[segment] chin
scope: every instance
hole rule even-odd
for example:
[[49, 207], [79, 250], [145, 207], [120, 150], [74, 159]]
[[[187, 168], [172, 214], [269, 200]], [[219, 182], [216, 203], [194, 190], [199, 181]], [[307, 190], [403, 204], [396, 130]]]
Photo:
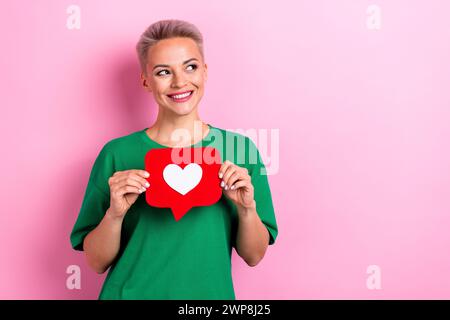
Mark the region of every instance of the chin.
[[188, 115], [194, 111], [195, 111], [195, 107], [188, 105], [184, 106], [179, 106], [178, 108], [175, 106], [170, 106], [169, 109], [174, 113], [180, 116]]
[[172, 110], [173, 112], [179, 116], [184, 116], [189, 115], [192, 111], [193, 110], [186, 111]]

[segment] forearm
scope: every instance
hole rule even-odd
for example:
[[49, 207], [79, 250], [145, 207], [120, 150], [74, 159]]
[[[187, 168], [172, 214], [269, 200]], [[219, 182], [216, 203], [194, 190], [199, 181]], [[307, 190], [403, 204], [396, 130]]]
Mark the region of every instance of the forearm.
[[83, 245], [87, 260], [89, 266], [94, 269], [98, 273], [102, 273], [106, 271], [118, 254], [120, 247], [121, 233], [123, 218], [116, 218], [109, 214], [110, 209], [108, 209], [104, 217], [98, 226], [94, 229], [85, 237]]
[[244, 208], [238, 207], [238, 213], [239, 219], [236, 243], [236, 248], [239, 255], [245, 260], [248, 265], [253, 266], [257, 265], [262, 258], [263, 258], [268, 246], [269, 240], [269, 234], [267, 229], [257, 214], [256, 207], [246, 209]]

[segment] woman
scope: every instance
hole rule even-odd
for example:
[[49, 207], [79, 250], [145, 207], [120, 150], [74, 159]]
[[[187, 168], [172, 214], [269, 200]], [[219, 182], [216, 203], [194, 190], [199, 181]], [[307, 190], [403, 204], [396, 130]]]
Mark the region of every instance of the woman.
[[[202, 36], [195, 26], [187, 22], [178, 20], [162, 20], [151, 25], [142, 35], [136, 47], [142, 71], [141, 78], [143, 87], [152, 94], [159, 107], [157, 119], [152, 126], [106, 143], [100, 152], [93, 166], [79, 215], [71, 234], [71, 246], [77, 250], [84, 250], [89, 266], [97, 272], [102, 273], [110, 269], [98, 299], [235, 299], [231, 273], [231, 254], [233, 246], [248, 265], [255, 266], [261, 261], [269, 244], [273, 244], [278, 233], [267, 176], [263, 173], [264, 165], [256, 147], [250, 139], [242, 135], [214, 127], [200, 120], [198, 109], [207, 77], [207, 66], [204, 60]], [[144, 158], [147, 152], [153, 148], [176, 147], [199, 147], [210, 146], [220, 150], [222, 161], [219, 173], [223, 194], [218, 202], [211, 206], [193, 207], [180, 221], [175, 221], [169, 209], [152, 207], [147, 204], [143, 192], [152, 192], [152, 187], [146, 179], [151, 173], [144, 170]], [[181, 131], [186, 133], [181, 141], [179, 133], [175, 142], [173, 133]], [[227, 143], [233, 141], [245, 141], [237, 147]], [[252, 154], [257, 154], [256, 161], [249, 160]], [[246, 159], [241, 164], [236, 159]]]

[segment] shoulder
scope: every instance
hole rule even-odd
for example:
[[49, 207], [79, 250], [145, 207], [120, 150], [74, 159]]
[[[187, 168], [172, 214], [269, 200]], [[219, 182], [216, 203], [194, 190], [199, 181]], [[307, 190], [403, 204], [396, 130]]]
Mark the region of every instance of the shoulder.
[[253, 150], [257, 150], [256, 143], [255, 145], [256, 137], [256, 133], [253, 129], [247, 130], [238, 129], [236, 130], [217, 128], [219, 127], [212, 127], [218, 135], [220, 135], [224, 143], [230, 145], [234, 145], [238, 147], [239, 150], [243, 148]]
[[138, 131], [132, 133], [111, 139], [104, 143], [97, 155], [96, 159], [95, 159], [92, 171], [92, 176], [98, 181], [106, 181], [109, 176], [114, 172], [119, 169], [122, 163], [129, 159], [129, 156], [136, 153], [137, 148], [140, 148]]
[[121, 136], [108, 140], [103, 146], [100, 152], [106, 154], [114, 154], [121, 153], [128, 150], [133, 147], [139, 145], [140, 139], [140, 135], [142, 132], [142, 130], [139, 130], [126, 135]]
[[238, 165], [243, 166], [252, 171], [254, 167], [262, 164], [262, 159], [259, 151], [256, 145], [257, 138], [256, 131], [251, 129], [249, 130], [231, 130], [216, 128], [219, 136], [215, 144], [220, 150], [223, 155], [223, 161], [228, 160]]

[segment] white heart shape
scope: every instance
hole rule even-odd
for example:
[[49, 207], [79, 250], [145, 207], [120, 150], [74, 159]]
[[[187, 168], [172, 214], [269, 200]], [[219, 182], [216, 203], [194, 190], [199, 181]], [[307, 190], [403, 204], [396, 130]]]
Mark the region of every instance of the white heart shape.
[[184, 195], [194, 188], [198, 185], [202, 178], [202, 170], [201, 166], [195, 163], [190, 163], [183, 169], [179, 166], [175, 164], [170, 164], [165, 167], [163, 171], [163, 177], [166, 182], [169, 186], [180, 194]]

